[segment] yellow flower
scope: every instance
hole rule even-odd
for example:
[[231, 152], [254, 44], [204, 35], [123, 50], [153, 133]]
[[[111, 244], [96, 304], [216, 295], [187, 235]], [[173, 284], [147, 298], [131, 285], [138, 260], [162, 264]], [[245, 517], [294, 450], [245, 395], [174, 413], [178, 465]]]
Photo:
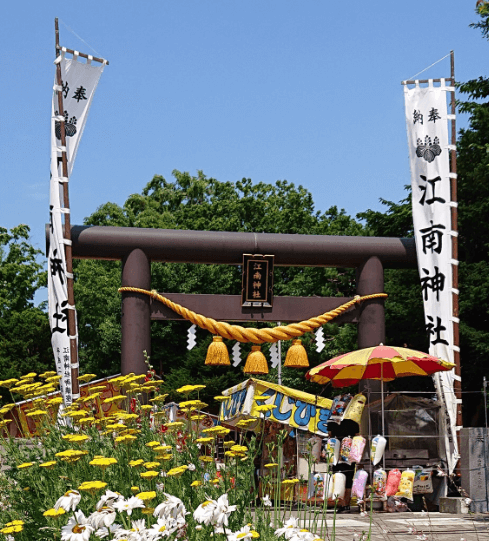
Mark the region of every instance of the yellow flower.
[[159, 475], [159, 474], [157, 471], [153, 470], [148, 470], [150, 471], [143, 472], [139, 475], [143, 478], [147, 479], [151, 479]]
[[19, 380], [14, 378], [11, 378], [11, 379], [0, 381], [0, 387], [4, 387], [8, 389], [9, 389], [14, 385], [19, 382]]
[[189, 466], [181, 466], [179, 467], [178, 467], [171, 469], [167, 472], [167, 476], [177, 476], [183, 474], [188, 467]]
[[120, 402], [122, 401], [127, 397], [123, 395], [115, 395], [111, 397], [105, 398], [103, 402], [106, 404], [110, 404], [114, 402]]
[[47, 400], [46, 404], [47, 403], [49, 405], [58, 405], [62, 404], [63, 400], [62, 397], [54, 397], [54, 398]]
[[133, 435], [133, 434], [137, 434], [141, 433], [141, 430], [132, 428], [130, 428], [125, 430], [119, 433], [121, 434], [119, 435], [123, 436], [128, 434]]
[[7, 419], [0, 421], [0, 428], [3, 428], [9, 423], [13, 421], [10, 419]]
[[188, 394], [191, 392], [200, 390], [205, 388], [207, 386], [203, 385], [186, 385], [176, 390], [178, 391], [177, 392], [184, 394]]
[[270, 411], [276, 408], [277, 407], [273, 404], [263, 404], [265, 405], [260, 405], [255, 407], [255, 410], [261, 413]]
[[185, 423], [183, 422], [178, 421], [167, 424], [167, 428], [169, 430], [177, 430], [184, 427], [185, 425]]
[[257, 419], [242, 419], [235, 425], [241, 428], [247, 428], [249, 425], [254, 424], [258, 422]]
[[277, 463], [267, 463], [269, 464], [265, 464], [264, 468], [265, 467], [269, 469], [275, 468], [278, 467], [279, 464]]
[[38, 418], [41, 417], [48, 415], [48, 412], [43, 410], [38, 409], [30, 412], [26, 414], [26, 417]]
[[285, 485], [291, 485], [295, 484], [299, 482], [299, 479], [295, 479], [297, 478], [293, 479], [287, 479], [282, 481], [282, 484]]
[[138, 438], [135, 438], [137, 437], [130, 434], [125, 434], [127, 435], [116, 437], [114, 441], [117, 443], [130, 443]]
[[223, 444], [224, 447], [227, 448], [231, 447], [235, 445], [235, 442], [231, 440], [227, 441], [226, 440]]
[[80, 458], [85, 455], [89, 452], [84, 450], [79, 450], [69, 449], [64, 451], [56, 453], [55, 456], [60, 458], [63, 460], [68, 460], [68, 461], [75, 458]]
[[144, 462], [144, 460], [142, 459], [139, 459], [135, 460], [131, 460], [129, 463], [130, 466], [133, 467], [137, 467], [141, 466]]
[[150, 402], [154, 402], [152, 403], [159, 402], [163, 402], [166, 398], [169, 395], [167, 394], [161, 394], [163, 395], [159, 395], [151, 399], [150, 398]]
[[44, 462], [40, 464], [39, 465], [39, 466], [47, 469], [51, 468], [58, 463], [55, 461], [47, 461], [49, 462]]
[[230, 396], [218, 395], [219, 396], [214, 396], [214, 398], [217, 402], [218, 401], [222, 402], [230, 399]]
[[224, 436], [228, 434], [230, 431], [230, 429], [228, 429], [220, 425], [215, 425], [217, 426], [212, 427], [202, 430], [203, 433], [208, 434], [212, 434], [220, 436]]
[[95, 421], [95, 417], [91, 416], [89, 417], [81, 418], [76, 421], [77, 423], [78, 424], [84, 426], [82, 425], [88, 424], [86, 425], [90, 424]]
[[147, 470], [151, 470], [156, 469], [159, 465], [160, 467], [160, 463], [155, 461], [151, 461], [153, 462], [146, 462], [143, 464], [144, 466]]
[[97, 481], [86, 481], [81, 484], [78, 488], [78, 490], [87, 491], [93, 493], [98, 490], [100, 490], [106, 487], [107, 486], [107, 482]]
[[89, 464], [93, 466], [97, 466], [103, 468], [105, 468], [113, 464], [117, 464], [117, 460], [115, 458], [111, 457], [98, 457], [89, 462]]
[[141, 489], [137, 486], [132, 486], [131, 489], [131, 491], [135, 494], [139, 492], [140, 490]]
[[46, 383], [55, 383], [59, 382], [59, 381], [62, 377], [63, 376], [55, 375], [45, 379]]
[[147, 411], [152, 410], [153, 406], [151, 405], [141, 405], [141, 410], [143, 411]]
[[198, 487], [204, 484], [203, 483], [203, 482], [199, 480], [196, 480], [192, 482], [190, 486], [194, 487]]
[[233, 451], [239, 453], [244, 453], [248, 451], [248, 448], [244, 446], [240, 445], [235, 445], [231, 447], [231, 451]]
[[88, 388], [88, 392], [91, 394], [96, 393], [99, 391], [101, 391], [106, 390], [106, 386], [104, 383], [103, 385], [99, 385], [91, 387]]
[[20, 377], [21, 380], [30, 379], [35, 378], [37, 375], [37, 373], [33, 372], [31, 372], [27, 374]]
[[26, 462], [28, 463], [23, 463], [17, 466], [17, 469], [25, 469], [30, 467], [34, 465], [34, 462]]
[[156, 452], [159, 452], [171, 450], [173, 448], [169, 445], [160, 445], [152, 447], [152, 450]]
[[78, 381], [87, 382], [91, 380], [97, 376], [94, 374], [85, 374], [81, 376], [78, 376]]
[[171, 460], [173, 457], [173, 455], [171, 454], [158, 454], [156, 457], [158, 460], [165, 461]]
[[65, 416], [71, 417], [74, 419], [82, 417], [86, 417], [89, 415], [87, 411], [83, 410], [78, 410], [74, 411], [70, 411], [64, 412], [60, 415], [63, 417], [67, 417]]
[[214, 438], [212, 437], [202, 437], [195, 440], [196, 443], [204, 443], [202, 444], [213, 442], [214, 440]]
[[154, 491], [148, 491], [144, 492], [141, 492], [137, 494], [136, 493], [136, 497], [144, 501], [144, 502], [149, 501], [155, 498], [156, 496], [156, 492]]
[[207, 406], [209, 405], [199, 400], [191, 400], [189, 401], [180, 402], [179, 407], [182, 409], [186, 408], [195, 409], [202, 409]]
[[127, 427], [127, 426], [121, 423], [115, 423], [111, 424], [107, 424], [106, 427], [109, 432], [114, 431], [122, 431], [128, 428]]
[[214, 458], [210, 456], [205, 455], [201, 455], [200, 457], [199, 455], [199, 460], [201, 460], [203, 462], [213, 462], [214, 460]]
[[44, 379], [57, 375], [55, 371], [47, 371], [42, 374], [41, 374], [38, 376]]
[[[82, 443], [90, 439], [89, 436], [80, 434], [68, 434], [63, 436], [62, 437], [62, 438], [67, 440], [71, 443]], [[83, 421], [85, 420], [87, 419], [83, 419]]]
[[21, 524], [16, 524], [8, 525], [0, 530], [0, 533], [7, 535], [17, 533], [22, 531], [23, 529], [23, 523]]
[[43, 513], [43, 516], [48, 517], [53, 517], [53, 518], [57, 517], [66, 513], [65, 508], [64, 510], [61, 506], [59, 509], [56, 509], [52, 508], [48, 510]]
[[210, 483], [215, 484], [213, 485], [218, 485], [220, 483], [220, 479], [219, 478], [215, 478], [211, 480], [210, 479]]
[[151, 448], [155, 447], [160, 446], [161, 442], [154, 440], [156, 441], [151, 441], [145, 444], [146, 446]]

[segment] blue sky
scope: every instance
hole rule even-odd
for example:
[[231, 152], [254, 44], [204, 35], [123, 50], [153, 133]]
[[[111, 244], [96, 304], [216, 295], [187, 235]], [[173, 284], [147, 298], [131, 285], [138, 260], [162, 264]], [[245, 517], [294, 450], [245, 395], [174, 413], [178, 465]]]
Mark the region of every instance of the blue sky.
[[[410, 182], [401, 82], [454, 50], [457, 80], [461, 81], [487, 74], [488, 45], [469, 24], [476, 21], [475, 0], [340, 2], [313, 0], [190, 0], [67, 2], [21, 0], [3, 5], [1, 21], [0, 166], [2, 189], [0, 199], [0, 226], [9, 228], [23, 222], [30, 225], [33, 245], [44, 249], [44, 224], [48, 221], [50, 104], [54, 74], [54, 17], [60, 18], [61, 45], [88, 53], [97, 54], [68, 30], [66, 24], [110, 63], [100, 80], [70, 183], [71, 222], [76, 225], [108, 200], [122, 205], [129, 194], [139, 192], [155, 173], [170, 178], [173, 169], [204, 173], [225, 182], [244, 178], [271, 183], [282, 178], [305, 187], [313, 194], [317, 210], [324, 211], [334, 204], [351, 215], [369, 209], [381, 209], [379, 198], [398, 201], [405, 196], [404, 185]], [[420, 77], [450, 76], [448, 57]], [[467, 122], [459, 116], [458, 127]]]

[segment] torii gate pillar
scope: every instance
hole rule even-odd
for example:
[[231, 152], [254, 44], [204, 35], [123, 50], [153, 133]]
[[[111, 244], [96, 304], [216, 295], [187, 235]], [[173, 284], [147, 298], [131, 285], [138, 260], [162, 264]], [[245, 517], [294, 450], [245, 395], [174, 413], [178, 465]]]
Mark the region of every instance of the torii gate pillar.
[[[144, 355], [144, 350], [149, 357], [151, 353], [151, 323], [150, 296], [136, 293], [125, 293], [122, 297], [121, 330], [122, 335], [121, 346], [121, 373], [126, 374], [133, 372], [137, 374], [144, 374], [147, 370]], [[133, 250], [122, 260], [122, 287], [134, 287], [147, 290], [151, 290], [151, 280], [150, 261], [143, 250], [138, 248]]]

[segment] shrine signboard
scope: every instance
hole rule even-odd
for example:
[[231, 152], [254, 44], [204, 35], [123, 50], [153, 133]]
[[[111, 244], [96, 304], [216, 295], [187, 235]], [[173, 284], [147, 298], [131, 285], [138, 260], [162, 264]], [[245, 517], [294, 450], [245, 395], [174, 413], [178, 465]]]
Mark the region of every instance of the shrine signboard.
[[258, 306], [271, 307], [273, 303], [273, 277], [274, 255], [248, 254], [243, 254], [242, 281], [242, 307]]

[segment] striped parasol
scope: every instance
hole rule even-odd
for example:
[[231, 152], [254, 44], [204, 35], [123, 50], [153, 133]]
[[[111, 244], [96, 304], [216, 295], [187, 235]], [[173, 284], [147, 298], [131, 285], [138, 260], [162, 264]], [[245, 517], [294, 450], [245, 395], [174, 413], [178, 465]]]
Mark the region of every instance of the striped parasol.
[[331, 382], [333, 387], [344, 387], [354, 385], [361, 380], [370, 379], [380, 380], [384, 382], [392, 381], [398, 377], [431, 375], [437, 372], [450, 370], [456, 366], [451, 363], [422, 352], [400, 347], [387, 346], [381, 345], [350, 352], [336, 357], [309, 370], [306, 374], [306, 378], [321, 384]]

